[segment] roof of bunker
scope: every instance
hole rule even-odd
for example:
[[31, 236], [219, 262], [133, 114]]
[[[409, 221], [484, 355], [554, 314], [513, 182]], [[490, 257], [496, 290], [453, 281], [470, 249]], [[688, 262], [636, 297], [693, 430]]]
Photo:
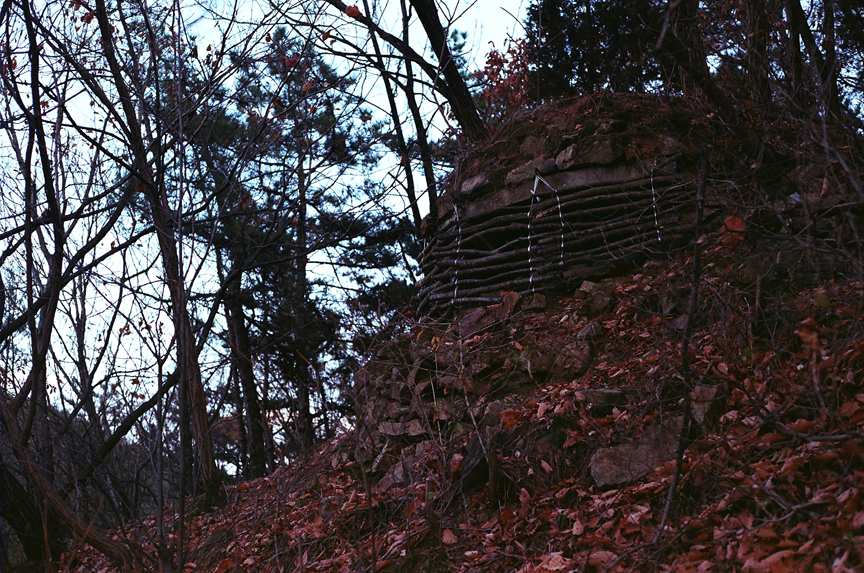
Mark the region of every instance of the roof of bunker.
[[599, 156], [597, 163], [608, 164], [610, 158], [602, 153], [610, 143], [620, 150], [620, 161], [634, 161], [650, 164], [658, 158], [677, 154], [685, 162], [698, 154], [700, 143], [709, 138], [714, 129], [709, 116], [699, 111], [701, 106], [691, 99], [671, 96], [636, 94], [599, 94], [554, 102], [516, 113], [510, 121], [486, 140], [467, 150], [457, 161], [446, 190], [439, 202], [438, 219], [443, 220], [453, 210], [453, 201], [474, 200], [504, 186], [516, 184], [533, 177], [536, 169], [543, 175], [567, 169], [564, 153], [590, 158]]

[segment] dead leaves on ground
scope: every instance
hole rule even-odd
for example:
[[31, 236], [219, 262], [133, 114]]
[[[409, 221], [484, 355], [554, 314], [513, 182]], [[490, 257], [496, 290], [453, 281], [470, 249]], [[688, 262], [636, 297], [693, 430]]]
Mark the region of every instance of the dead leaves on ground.
[[[324, 446], [304, 464], [283, 469], [268, 478], [235, 486], [225, 507], [191, 522], [190, 556], [200, 570], [264, 572], [290, 570], [334, 572], [385, 571], [537, 572], [655, 570], [659, 571], [852, 572], [864, 567], [864, 389], [864, 341], [845, 335], [855, 327], [864, 286], [854, 282], [826, 284], [803, 291], [787, 303], [787, 316], [795, 316], [787, 349], [756, 345], [746, 349], [726, 343], [710, 323], [692, 331], [692, 376], [723, 387], [723, 410], [712, 423], [701, 426], [684, 458], [675, 505], [658, 544], [653, 544], [676, 466], [673, 460], [635, 482], [608, 491], [597, 488], [585, 470], [587, 450], [641, 435], [646, 424], [677, 411], [681, 403], [664, 395], [664, 385], [680, 376], [679, 334], [666, 326], [671, 317], [646, 311], [647, 298], [683, 269], [653, 278], [636, 275], [614, 285], [615, 308], [599, 319], [603, 334], [591, 344], [607, 345], [585, 374], [574, 380], [551, 380], [539, 385], [532, 395], [500, 411], [498, 430], [530, 437], [495, 454], [502, 482], [497, 507], [489, 508], [487, 488], [463, 491], [458, 480], [466, 461], [470, 428], [433, 444], [416, 466], [404, 468], [414, 481], [385, 489], [374, 485], [386, 468], [364, 475], [353, 455], [357, 445], [349, 435]], [[629, 400], [603, 411], [593, 410], [586, 396], [592, 388], [629, 387]], [[524, 328], [545, 329], [564, 340], [576, 335], [584, 325], [560, 323], [560, 314], [532, 319]], [[78, 551], [78, 567], [66, 571], [99, 571], [109, 566], [96, 552]], [[705, 275], [705, 291], [720, 297], [729, 286], [718, 273]], [[151, 517], [137, 525], [153, 539], [156, 524]], [[549, 435], [558, 441], [544, 450], [530, 447]], [[438, 522], [439, 539], [430, 534], [430, 515]], [[816, 398], [814, 383], [821, 389], [823, 405]], [[442, 557], [432, 569], [432, 554]], [[513, 344], [512, 353], [528, 351]]]

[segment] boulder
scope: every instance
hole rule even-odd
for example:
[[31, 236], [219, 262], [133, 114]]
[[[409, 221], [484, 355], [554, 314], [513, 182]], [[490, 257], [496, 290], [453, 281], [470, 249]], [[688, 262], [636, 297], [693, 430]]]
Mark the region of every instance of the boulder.
[[658, 426], [646, 432], [646, 438], [598, 450], [590, 459], [590, 468], [592, 477], [597, 485], [601, 487], [631, 482], [645, 475], [674, 458], [677, 450], [679, 431], [673, 423], [662, 426]]
[[509, 185], [524, 182], [522, 181], [532, 180], [535, 176], [535, 172], [539, 172], [542, 176], [557, 171], [557, 166], [556, 161], [548, 158], [537, 158], [510, 171], [505, 179], [505, 183]]
[[603, 327], [599, 321], [595, 320], [586, 325], [577, 333], [576, 338], [578, 340], [593, 340], [602, 336], [603, 332]]
[[622, 407], [627, 404], [628, 394], [625, 390], [616, 388], [598, 388], [594, 389], [583, 389], [580, 392], [584, 398], [585, 403], [594, 415], [603, 416], [608, 415], [614, 407]]
[[485, 186], [489, 181], [490, 176], [488, 172], [482, 172], [464, 181], [461, 185], [459, 190], [462, 195], [466, 196], [471, 194]]
[[719, 416], [724, 402], [720, 386], [699, 384], [695, 387], [691, 393], [691, 399], [693, 418], [700, 426], [704, 427], [715, 422]]
[[543, 294], [535, 293], [524, 296], [521, 308], [523, 311], [538, 310], [542, 311], [546, 309], [548, 304], [546, 297]]
[[556, 164], [558, 169], [565, 170], [586, 165], [594, 165], [598, 164], [603, 165], [610, 164], [623, 157], [624, 153], [623, 149], [612, 139], [605, 138], [596, 141], [586, 148], [576, 144], [569, 146], [560, 153], [556, 159]]

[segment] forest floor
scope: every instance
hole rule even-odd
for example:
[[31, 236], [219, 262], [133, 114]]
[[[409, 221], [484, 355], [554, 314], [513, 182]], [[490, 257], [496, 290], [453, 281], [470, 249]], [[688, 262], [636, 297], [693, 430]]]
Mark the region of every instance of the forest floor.
[[[694, 271], [692, 253], [669, 261], [652, 261], [627, 275], [584, 284], [568, 296], [525, 297], [509, 303], [508, 313], [469, 336], [448, 337], [460, 320], [431, 325], [407, 321], [395, 344], [423, 344], [434, 350], [458, 347], [460, 357], [493, 349], [506, 360], [501, 372], [527, 360], [538, 335], [564, 346], [575, 339], [591, 347], [584, 367], [575, 376], [537, 376], [513, 399], [473, 401], [469, 424], [438, 416], [426, 419], [419, 435], [393, 433], [383, 444], [363, 429], [331, 440], [272, 476], [231, 486], [226, 505], [188, 520], [188, 571], [343, 571], [467, 572], [648, 571], [859, 571], [864, 569], [864, 329], [864, 285], [861, 280], [801, 269], [818, 267], [806, 250], [790, 265], [787, 247], [758, 252], [743, 243], [734, 218], [702, 237], [703, 256], [698, 281], [698, 306], [687, 320]], [[64, 558], [64, 571], [112, 571], [111, 565], [92, 549], [80, 547]], [[150, 517], [116, 532], [155, 553], [156, 522]], [[661, 443], [660, 453], [648, 453], [644, 470], [626, 476], [602, 474], [604, 457], [628, 466], [652, 444]], [[689, 335], [688, 365], [682, 364], [682, 338]], [[692, 416], [687, 433], [680, 432], [687, 408]]]

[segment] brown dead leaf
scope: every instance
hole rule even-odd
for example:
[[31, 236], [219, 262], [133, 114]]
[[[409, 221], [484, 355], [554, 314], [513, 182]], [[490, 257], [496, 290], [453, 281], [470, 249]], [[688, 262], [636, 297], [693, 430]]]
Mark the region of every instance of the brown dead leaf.
[[849, 418], [854, 414], [860, 409], [860, 404], [856, 401], [846, 401], [838, 410], [838, 412], [841, 416]]
[[442, 539], [443, 543], [449, 545], [458, 543], [459, 539], [450, 529], [445, 529], [442, 534]]
[[550, 473], [553, 471], [551, 466], [544, 460], [541, 460], [541, 466], [546, 473]]
[[559, 571], [568, 570], [572, 565], [572, 560], [564, 557], [562, 552], [554, 552], [545, 556], [540, 564], [540, 571]]
[[565, 429], [566, 437], [563, 447], [566, 448], [571, 447], [581, 441], [579, 435], [575, 430]]
[[720, 241], [726, 248], [733, 249], [740, 244], [743, 239], [744, 233], [744, 221], [739, 217], [735, 215], [729, 215], [724, 221], [724, 227], [721, 236]]
[[813, 317], [808, 317], [800, 323], [795, 331], [801, 339], [804, 345], [814, 351], [818, 351], [820, 348], [819, 335], [824, 331], [822, 329]]
[[451, 475], [455, 476], [458, 472], [463, 464], [464, 458], [465, 457], [461, 454], [458, 453], [453, 455], [451, 459], [450, 464]]
[[799, 419], [789, 424], [788, 423], [788, 428], [794, 432], [803, 433], [809, 433], [813, 425], [811, 421], [804, 419]]
[[501, 421], [502, 429], [507, 429], [511, 428], [515, 426], [521, 422], [524, 414], [520, 411], [516, 410], [505, 410], [499, 413], [499, 417]]
[[543, 418], [544, 414], [553, 407], [550, 404], [546, 402], [542, 402], [538, 407], [537, 418]]
[[588, 564], [595, 567], [604, 567], [609, 565], [617, 558], [616, 554], [610, 551], [600, 550], [591, 553], [588, 559]]

